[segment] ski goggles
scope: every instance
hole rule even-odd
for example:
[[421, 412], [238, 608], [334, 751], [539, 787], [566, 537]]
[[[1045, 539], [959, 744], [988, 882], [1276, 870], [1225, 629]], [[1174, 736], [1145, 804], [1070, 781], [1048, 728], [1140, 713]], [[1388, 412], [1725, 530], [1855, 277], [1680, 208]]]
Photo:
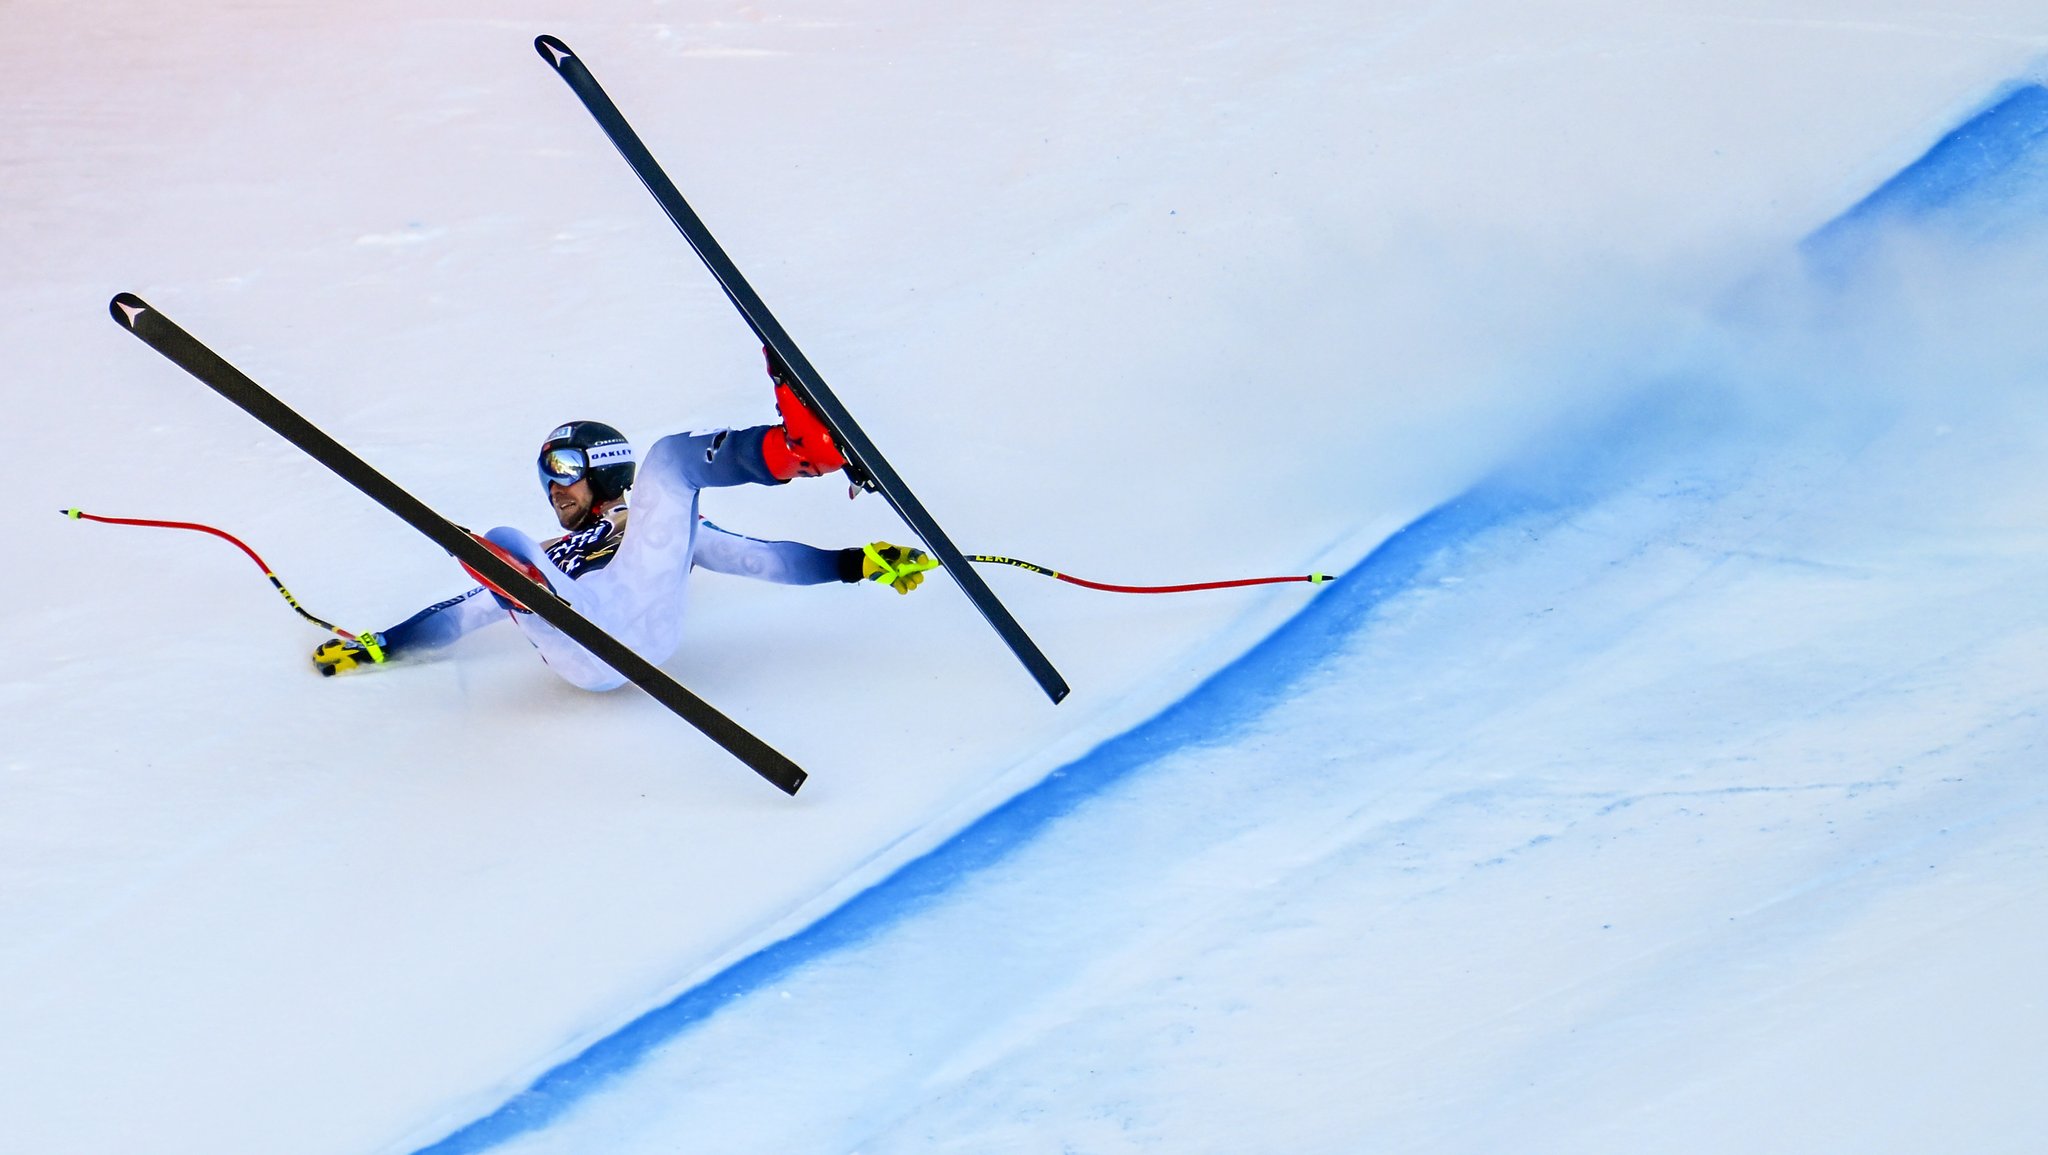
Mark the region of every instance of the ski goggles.
[[588, 449], [575, 446], [543, 446], [537, 460], [538, 475], [544, 486], [552, 484], [568, 487], [585, 478], [593, 470], [622, 465], [629, 466], [636, 460], [630, 443], [620, 440], [596, 445]]
[[538, 470], [540, 478], [544, 485], [553, 484], [568, 487], [583, 479], [591, 468], [589, 454], [578, 446], [543, 449], [538, 458]]

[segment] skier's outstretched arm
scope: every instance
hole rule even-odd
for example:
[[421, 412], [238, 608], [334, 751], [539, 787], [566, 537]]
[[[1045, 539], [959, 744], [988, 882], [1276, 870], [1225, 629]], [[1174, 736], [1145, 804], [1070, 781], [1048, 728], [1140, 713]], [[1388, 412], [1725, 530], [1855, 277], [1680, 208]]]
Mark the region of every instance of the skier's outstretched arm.
[[756, 539], [722, 529], [707, 520], [699, 522], [692, 560], [693, 565], [712, 571], [789, 585], [810, 585], [861, 580], [861, 550], [830, 550], [795, 542]]
[[924, 573], [937, 563], [918, 550], [877, 542], [863, 547], [829, 550], [794, 542], [755, 539], [727, 531], [708, 521], [701, 521], [694, 549], [693, 564], [714, 571], [785, 584], [803, 585], [874, 580], [906, 593], [920, 584]]

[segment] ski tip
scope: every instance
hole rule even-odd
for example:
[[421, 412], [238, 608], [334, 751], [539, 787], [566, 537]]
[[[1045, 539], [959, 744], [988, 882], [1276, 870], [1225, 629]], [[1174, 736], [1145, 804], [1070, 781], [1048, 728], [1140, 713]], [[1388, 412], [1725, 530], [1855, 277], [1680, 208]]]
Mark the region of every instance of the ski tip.
[[574, 57], [573, 53], [564, 42], [555, 36], [543, 34], [535, 38], [534, 45], [539, 54], [553, 67], [559, 69], [565, 61]]
[[116, 295], [110, 302], [110, 313], [117, 322], [132, 330], [141, 314], [150, 311], [150, 307], [133, 293], [123, 292]]

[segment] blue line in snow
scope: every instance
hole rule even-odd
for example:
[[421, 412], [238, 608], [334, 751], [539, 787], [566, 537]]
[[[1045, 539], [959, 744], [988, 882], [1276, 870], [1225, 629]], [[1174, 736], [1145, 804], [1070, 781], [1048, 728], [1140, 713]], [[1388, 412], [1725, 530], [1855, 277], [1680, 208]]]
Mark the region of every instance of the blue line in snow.
[[[420, 1151], [420, 1155], [480, 1152], [545, 1127], [592, 1093], [636, 1067], [648, 1054], [740, 998], [770, 986], [812, 960], [862, 944], [932, 905], [966, 879], [1004, 860], [1088, 800], [1177, 751], [1226, 742], [1275, 705], [1365, 624], [1376, 607], [1414, 585], [1433, 559], [1506, 524], [1577, 506], [1611, 473], [1596, 461], [1580, 460], [1581, 473], [1566, 490], [1521, 487], [1504, 478], [1480, 486], [1407, 525], [1260, 644], [1153, 718], [1103, 744], [1004, 803], [943, 844], [860, 893], [804, 930], [758, 951], [560, 1064], [494, 1111]], [[1987, 236], [1999, 222], [2048, 216], [2048, 88], [2017, 86], [1858, 204], [1807, 238], [1802, 251], [1837, 268], [1859, 256], [1882, 226], [1898, 222], [1966, 228]], [[1628, 446], [1661, 415], [1640, 411], [1621, 420], [1635, 430], [1607, 429], [1589, 440], [1596, 455], [1602, 444]]]

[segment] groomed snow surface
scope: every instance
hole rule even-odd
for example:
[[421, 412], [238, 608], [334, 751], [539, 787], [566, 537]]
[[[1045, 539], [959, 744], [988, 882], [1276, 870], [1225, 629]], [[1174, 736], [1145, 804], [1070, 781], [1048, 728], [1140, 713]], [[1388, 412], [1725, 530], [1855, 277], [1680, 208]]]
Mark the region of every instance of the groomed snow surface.
[[[0, 708], [0, 1150], [207, 1152], [2036, 1151], [2047, 1134], [2048, 792], [2039, 782], [2047, 658], [2048, 91], [2030, 86], [2048, 19], [2025, 6], [1512, 4], [1000, 5], [496, 5], [63, 5], [15, 8], [0, 148], [11, 491]], [[814, 772], [787, 800], [636, 692], [584, 695], [555, 681], [510, 629], [476, 636], [447, 657], [323, 681], [302, 657], [318, 641], [232, 548], [194, 535], [61, 522], [56, 509], [219, 523], [248, 539], [315, 613], [374, 629], [463, 585], [440, 552], [112, 325], [106, 298], [133, 289], [453, 519], [546, 528], [528, 454], [564, 418], [608, 419], [636, 438], [770, 414], [749, 334], [529, 41], [549, 31], [579, 50], [793, 334], [961, 543], [1120, 582], [1342, 569], [1336, 585], [1169, 598], [1099, 595], [1008, 570], [987, 575], [1076, 688], [1051, 708], [942, 577], [901, 600], [871, 587], [792, 590], [703, 576], [696, 636], [666, 668]], [[837, 546], [901, 534], [887, 508], [828, 482], [717, 495], [706, 511], [728, 528]]]

